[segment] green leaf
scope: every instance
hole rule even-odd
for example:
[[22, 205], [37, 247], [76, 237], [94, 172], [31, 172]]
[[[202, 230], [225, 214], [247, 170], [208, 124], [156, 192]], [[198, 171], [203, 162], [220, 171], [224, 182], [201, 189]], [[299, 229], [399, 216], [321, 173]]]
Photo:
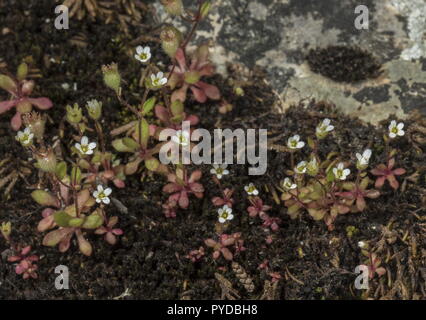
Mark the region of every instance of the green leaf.
[[69, 226], [72, 227], [79, 227], [83, 224], [84, 220], [85, 219], [79, 218], [72, 218], [68, 223]]
[[160, 161], [153, 157], [145, 160], [145, 165], [148, 170], [153, 171], [154, 171], [159, 167], [160, 163]]
[[98, 214], [96, 213], [94, 213], [87, 217], [82, 226], [83, 228], [88, 229], [95, 229], [101, 226], [103, 222], [103, 218]]
[[63, 162], [59, 162], [56, 166], [55, 172], [59, 179], [60, 180], [64, 179], [67, 173], [67, 166], [66, 162], [62, 161]]
[[[130, 148], [123, 143], [123, 139], [117, 139], [112, 141], [112, 144], [115, 150], [119, 152], [133, 152], [135, 151], [131, 148]], [[127, 138], [127, 139], [131, 139], [132, 140], [131, 138]]]
[[80, 184], [82, 175], [81, 176], [81, 171], [79, 167], [75, 166], [74, 166], [71, 171], [71, 175], [70, 178], [72, 182], [72, 184], [76, 185]]
[[335, 178], [334, 174], [332, 170], [329, 170], [327, 173], [327, 180], [328, 182], [332, 182], [336, 179]]
[[153, 107], [154, 108], [156, 102], [156, 98], [155, 96], [145, 101], [145, 102], [142, 107], [143, 114], [145, 115], [152, 111]]
[[58, 211], [54, 213], [54, 220], [57, 225], [61, 227], [69, 227], [70, 225], [69, 223], [73, 218], [64, 211]]
[[47, 192], [43, 190], [36, 190], [31, 193], [32, 198], [39, 204], [43, 206], [49, 206], [58, 207], [59, 203], [57, 198], [48, 192]]

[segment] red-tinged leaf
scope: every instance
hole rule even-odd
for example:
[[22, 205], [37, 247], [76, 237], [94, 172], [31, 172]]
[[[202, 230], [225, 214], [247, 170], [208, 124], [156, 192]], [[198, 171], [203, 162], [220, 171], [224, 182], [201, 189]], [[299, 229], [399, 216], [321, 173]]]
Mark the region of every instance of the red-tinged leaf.
[[54, 216], [52, 215], [50, 215], [40, 221], [37, 227], [37, 229], [39, 232], [43, 232], [52, 228], [55, 224], [54, 220]]
[[203, 193], [204, 191], [204, 186], [199, 183], [191, 183], [190, 186], [191, 191], [195, 193]]
[[363, 211], [366, 207], [366, 203], [364, 197], [362, 195], [358, 195], [356, 202], [356, 205], [359, 211]]
[[189, 205], [189, 200], [188, 195], [186, 191], [181, 191], [178, 203], [179, 203], [179, 206], [183, 209], [187, 209]]
[[393, 170], [393, 174], [396, 175], [402, 175], [406, 173], [406, 170], [402, 168], [398, 168], [398, 169]]
[[8, 100], [10, 101], [6, 101], [0, 102], [0, 114], [1, 114], [8, 111], [14, 107], [17, 103], [17, 100]]
[[218, 197], [214, 197], [213, 199], [212, 197], [212, 202], [214, 206], [223, 206], [225, 202], [222, 198]]
[[207, 96], [203, 90], [198, 88], [194, 86], [191, 86], [190, 88], [194, 95], [195, 100], [200, 103], [205, 103], [207, 100]]
[[181, 88], [174, 91], [173, 92], [171, 96], [171, 102], [173, 102], [179, 100], [183, 102], [185, 102], [187, 94], [188, 86], [187, 84], [184, 84]]
[[231, 261], [233, 260], [233, 255], [229, 249], [227, 248], [221, 248], [220, 250], [222, 254], [226, 260]]
[[155, 106], [155, 114], [157, 118], [165, 123], [168, 123], [170, 119], [170, 116], [168, 110], [164, 107], [160, 105], [156, 105], [158, 106]]
[[109, 232], [108, 232], [105, 237], [105, 239], [109, 244], [114, 245], [116, 244], [117, 240], [117, 239], [113, 233]]
[[375, 183], [375, 187], [377, 188], [381, 188], [383, 185], [386, 179], [386, 178], [387, 177], [383, 176], [378, 178], [377, 179]]
[[202, 81], [198, 81], [196, 85], [204, 92], [207, 97], [213, 100], [219, 100], [221, 97], [220, 91], [219, 91], [218, 87], [206, 83]]
[[138, 170], [140, 162], [142, 161], [142, 159], [138, 157], [137, 159], [133, 161], [126, 164], [125, 167], [125, 173], [126, 175], [130, 175], [134, 174]]
[[190, 182], [188, 183], [192, 183], [201, 179], [202, 175], [202, 174], [201, 170], [195, 170], [191, 175], [188, 181]]
[[11, 256], [6, 260], [9, 262], [16, 262], [21, 260], [21, 257], [19, 256]]
[[119, 236], [124, 234], [123, 230], [118, 228], [116, 228], [111, 231], [114, 235], [115, 235]]
[[108, 232], [107, 228], [106, 228], [103, 226], [99, 227], [98, 229], [96, 229], [94, 233], [98, 235], [102, 235]]
[[399, 182], [398, 182], [393, 174], [387, 176], [387, 180], [388, 180], [391, 187], [395, 190], [397, 190], [399, 186]]
[[36, 190], [31, 193], [32, 198], [39, 204], [43, 206], [46, 206], [59, 207], [59, 202], [57, 198], [55, 196], [48, 192], [43, 190]]
[[175, 58], [178, 63], [181, 70], [183, 71], [187, 69], [185, 53], [184, 52], [181, 48], [178, 48], [175, 55]]
[[73, 233], [69, 233], [71, 234], [66, 235], [62, 241], [60, 242], [58, 247], [59, 251], [63, 253], [67, 251], [69, 249], [71, 242], [71, 238], [72, 240]]
[[199, 122], [199, 118], [195, 115], [188, 115], [190, 116], [186, 117], [185, 121], [189, 121], [191, 126], [194, 126], [198, 124]]
[[207, 239], [204, 241], [205, 243], [208, 247], [212, 247], [212, 248], [216, 246], [217, 244], [218, 243], [214, 240], [210, 238], [208, 239]]
[[215, 260], [219, 258], [220, 256], [220, 251], [216, 250], [217, 251], [214, 251], [212, 255], [213, 259], [215, 259]]
[[380, 267], [376, 269], [376, 273], [377, 273], [379, 277], [384, 275], [386, 273], [386, 269], [382, 267]]
[[44, 238], [42, 243], [43, 243], [44, 246], [48, 246], [52, 247], [55, 246], [65, 238], [70, 232], [70, 231], [73, 232], [68, 228], [63, 228], [65, 229], [60, 229], [49, 232]]
[[170, 193], [172, 193], [180, 191], [182, 188], [181, 186], [175, 183], [169, 183], [163, 187], [163, 192]]
[[377, 190], [373, 190], [375, 189], [366, 191], [366, 197], [370, 198], [371, 199], [375, 199], [379, 197], [380, 196], [380, 192]]
[[23, 248], [21, 252], [21, 255], [24, 256], [28, 255], [29, 254], [31, 250], [31, 246], [27, 246]]
[[83, 189], [83, 190], [79, 192], [77, 196], [78, 206], [80, 210], [81, 210], [89, 199], [90, 197], [90, 193], [88, 189]]
[[18, 131], [20, 128], [22, 124], [21, 114], [18, 112], [16, 112], [16, 113], [11, 120], [11, 125], [13, 130]]
[[77, 238], [80, 251], [84, 254], [84, 255], [89, 256], [92, 254], [92, 250], [93, 250], [91, 245], [84, 237], [81, 231], [82, 230], [77, 230], [76, 233]]
[[113, 181], [114, 185], [118, 188], [124, 188], [125, 186], [125, 182], [123, 180], [119, 179], [114, 179]]
[[35, 105], [38, 108], [42, 110], [46, 110], [52, 107], [53, 105], [52, 101], [49, 99], [44, 97], [42, 98], [28, 98], [28, 100], [31, 104]]
[[233, 237], [229, 237], [227, 238], [222, 240], [221, 242], [223, 246], [229, 246], [234, 244], [235, 242], [235, 238]]

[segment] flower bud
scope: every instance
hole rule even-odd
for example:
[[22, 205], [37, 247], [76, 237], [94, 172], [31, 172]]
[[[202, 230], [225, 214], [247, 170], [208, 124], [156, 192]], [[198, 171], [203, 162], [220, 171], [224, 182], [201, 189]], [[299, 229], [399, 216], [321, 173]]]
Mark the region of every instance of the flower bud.
[[101, 117], [102, 113], [102, 102], [96, 101], [98, 100], [93, 99], [93, 100], [87, 102], [86, 108], [87, 108], [90, 118], [94, 119], [92, 120], [97, 120]]
[[24, 79], [22, 87], [22, 92], [25, 96], [29, 96], [33, 90], [35, 85], [34, 81], [30, 80], [31, 81], [25, 81]]
[[202, 4], [200, 12], [201, 16], [201, 18], [205, 18], [208, 14], [211, 8], [211, 1], [206, 1]]
[[11, 222], [3, 222], [0, 226], [0, 231], [4, 238], [9, 242], [10, 240], [10, 236], [12, 227], [11, 226]]
[[319, 170], [319, 166], [317, 161], [315, 157], [313, 157], [308, 163], [306, 168], [307, 170], [308, 175], [312, 176], [316, 176], [318, 174]]
[[26, 63], [22, 63], [18, 66], [17, 73], [17, 77], [19, 81], [21, 81], [25, 79], [27, 77], [28, 73], [28, 65]]
[[17, 89], [15, 81], [11, 78], [5, 75], [1, 75], [0, 73], [0, 88], [10, 92], [15, 92]]
[[195, 71], [189, 71], [184, 74], [184, 79], [187, 84], [193, 84], [197, 83], [200, 79], [200, 75], [199, 72]]
[[49, 148], [48, 150], [40, 152], [39, 154], [36, 154], [35, 158], [36, 158], [39, 168], [43, 171], [52, 173], [55, 172], [57, 161], [56, 156], [53, 151], [53, 150]]
[[66, 108], [66, 112], [67, 110], [66, 116], [68, 121], [73, 124], [78, 124], [82, 119], [82, 111], [78, 104], [76, 102], [72, 108], [70, 105], [67, 105]]
[[16, 107], [17, 111], [22, 114], [28, 113], [32, 111], [32, 105], [29, 101], [25, 100], [19, 102]]
[[162, 31], [160, 35], [160, 38], [162, 43], [162, 47], [166, 54], [168, 54], [171, 58], [175, 58], [176, 52], [180, 45], [182, 40], [182, 36], [179, 30], [172, 26], [166, 26]]
[[182, 0], [161, 0], [161, 2], [168, 14], [176, 16], [180, 16], [181, 15], [183, 11], [183, 7]]
[[44, 135], [45, 130], [46, 118], [45, 116], [41, 116], [39, 113], [35, 112], [30, 112], [32, 113], [25, 114], [23, 117], [24, 123], [26, 127], [30, 129], [30, 130], [38, 140], [42, 140]]
[[116, 63], [112, 63], [111, 65], [106, 65], [102, 66], [102, 70], [105, 84], [110, 88], [116, 91], [117, 93], [120, 88], [121, 81], [121, 77], [118, 71], [118, 67]]

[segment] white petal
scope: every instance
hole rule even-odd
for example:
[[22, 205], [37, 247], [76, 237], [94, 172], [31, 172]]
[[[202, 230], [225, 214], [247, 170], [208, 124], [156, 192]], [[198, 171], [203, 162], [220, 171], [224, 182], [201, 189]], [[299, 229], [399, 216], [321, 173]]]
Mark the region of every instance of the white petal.
[[220, 223], [225, 223], [226, 221], [224, 218], [220, 217], [218, 218], [220, 219], [218, 219]]
[[216, 170], [215, 169], [211, 169], [210, 172], [210, 173], [215, 175], [216, 174]]
[[231, 220], [235, 217], [234, 216], [233, 214], [229, 214], [227, 218], [227, 220]]
[[97, 198], [96, 197], [96, 201], [97, 203], [101, 203], [102, 202], [101, 199]]
[[299, 147], [299, 149], [304, 147], [305, 146], [305, 142], [298, 142], [297, 147], [298, 149]]
[[222, 174], [225, 175], [229, 174], [229, 171], [225, 169], [225, 171], [224, 169]]
[[350, 174], [350, 169], [345, 169], [344, 171], [343, 169], [343, 174], [346, 176]]
[[323, 125], [326, 126], [328, 126], [330, 123], [330, 119], [329, 118], [325, 118], [323, 121]]
[[153, 83], [156, 79], [156, 76], [154, 74], [150, 74], [152, 75], [150, 76]]
[[221, 215], [222, 215], [222, 214], [224, 210], [223, 208], [219, 208], [218, 210], [218, 214]]
[[401, 130], [404, 128], [404, 123], [399, 123], [397, 126], [398, 129]]
[[89, 149], [90, 150], [87, 150], [85, 154], [88, 155], [89, 155], [93, 154], [93, 150]]
[[254, 195], [258, 195], [259, 193], [257, 189], [256, 189], [251, 193]]
[[358, 161], [361, 161], [363, 157], [361, 154], [357, 153], [356, 152], [356, 157]]
[[216, 174], [216, 177], [219, 179], [223, 178], [222, 177], [222, 175], [220, 174]]
[[160, 83], [162, 85], [166, 84], [167, 82], [167, 78], [161, 78]]
[[172, 136], [172, 141], [179, 144], [180, 142], [180, 140], [178, 136]]
[[83, 145], [87, 145], [89, 141], [87, 136], [83, 136], [81, 139], [81, 144]]
[[112, 193], [112, 189], [111, 188], [107, 188], [104, 190], [104, 194], [107, 196], [108, 196]]
[[93, 193], [93, 197], [96, 198], [98, 198], [98, 194], [99, 195], [98, 191], [94, 191]]
[[146, 54], [150, 54], [150, 47], [147, 46], [143, 48], [143, 52]]
[[338, 168], [337, 170], [337, 168], [333, 168], [333, 173], [336, 177], [337, 175]]
[[102, 185], [98, 185], [97, 188], [98, 192], [101, 193], [104, 191], [103, 186]]
[[398, 133], [399, 136], [404, 136], [405, 133], [404, 130], [399, 130]]
[[110, 203], [110, 199], [107, 197], [106, 197], [102, 199], [102, 202], [105, 204], [109, 204]]
[[390, 138], [395, 138], [396, 136], [396, 134], [392, 132], [390, 132], [389, 135]]
[[143, 47], [142, 46], [138, 46], [136, 49], [137, 54], [140, 55], [143, 51]]
[[363, 157], [367, 159], [368, 159], [370, 158], [372, 154], [372, 150], [370, 149], [366, 149], [363, 154]]
[[293, 138], [294, 140], [299, 141], [300, 137], [299, 135], [294, 135]]
[[88, 147], [90, 149], [95, 149], [97, 145], [95, 142], [93, 142], [89, 144]]
[[162, 73], [161, 71], [157, 73], [157, 78], [159, 79], [163, 78], [163, 74], [164, 76], [163, 71]]
[[334, 127], [333, 125], [329, 125], [329, 127], [328, 125], [326, 131], [331, 131], [335, 128]]
[[78, 142], [77, 144], [76, 142], [75, 147], [79, 152], [84, 153], [81, 148], [81, 146]]

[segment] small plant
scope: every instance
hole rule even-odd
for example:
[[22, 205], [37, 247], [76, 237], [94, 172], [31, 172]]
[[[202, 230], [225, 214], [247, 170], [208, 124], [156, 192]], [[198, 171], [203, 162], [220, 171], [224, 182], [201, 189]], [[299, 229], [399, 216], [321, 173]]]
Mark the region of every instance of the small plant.
[[26, 63], [22, 63], [18, 68], [16, 77], [9, 75], [0, 74], [0, 88], [8, 92], [11, 96], [10, 100], [6, 101], [0, 102], [0, 114], [8, 111], [14, 107], [16, 107], [16, 114], [12, 117], [11, 124], [12, 128], [16, 131], [19, 130], [22, 124], [22, 115], [30, 113], [33, 107], [34, 106], [41, 110], [47, 110], [53, 106], [51, 100], [45, 97], [39, 98], [32, 98], [31, 95], [35, 85], [34, 80], [26, 80], [28, 73], [28, 66]]
[[[283, 193], [281, 198], [288, 209], [288, 214], [294, 219], [305, 209], [315, 220], [324, 220], [330, 231], [334, 228], [333, 224], [338, 215], [345, 214], [349, 212], [360, 212], [365, 210], [367, 206], [365, 198], [374, 199], [380, 197], [380, 191], [368, 188], [371, 182], [367, 175], [367, 170], [372, 152], [367, 148], [362, 154], [356, 153], [357, 162], [356, 163], [357, 173], [354, 181], [348, 181], [351, 177], [351, 170], [347, 167], [348, 163], [341, 160], [338, 153], [332, 152], [322, 160], [318, 152], [318, 146], [321, 140], [325, 139], [334, 129], [329, 119], [324, 119], [317, 127], [315, 132], [316, 138], [308, 138], [308, 144], [312, 150], [308, 161], [301, 161], [294, 167], [294, 154], [306, 145], [300, 140], [300, 136], [296, 135], [288, 139], [288, 148], [290, 152], [293, 170], [288, 170], [287, 173], [293, 176], [293, 182], [289, 177], [285, 178], [280, 187]], [[395, 176], [405, 173], [404, 169], [393, 169], [395, 161], [393, 157], [386, 166], [381, 164], [370, 172], [379, 177], [375, 184], [376, 189], [382, 187], [386, 178], [395, 190], [399, 187]], [[403, 125], [394, 123], [389, 126], [390, 138], [403, 135], [403, 133], [395, 131], [402, 130]], [[385, 137], [385, 144], [389, 139]]]
[[17, 250], [18, 254], [8, 258], [8, 262], [17, 263], [15, 270], [16, 274], [21, 275], [25, 279], [31, 278], [36, 279], [38, 278], [37, 271], [38, 267], [35, 263], [40, 259], [37, 255], [29, 255], [31, 251], [31, 246], [26, 246], [21, 250], [18, 248]]
[[[212, 257], [216, 260], [222, 255], [226, 260], [231, 261], [233, 260], [235, 254], [241, 251], [244, 251], [245, 249], [243, 246], [244, 241], [241, 238], [241, 233], [235, 233], [230, 235], [228, 234], [223, 234], [219, 235], [218, 240], [215, 240], [211, 238], [205, 240], [206, 245], [214, 250]], [[235, 247], [235, 253], [233, 254], [229, 247]]]

